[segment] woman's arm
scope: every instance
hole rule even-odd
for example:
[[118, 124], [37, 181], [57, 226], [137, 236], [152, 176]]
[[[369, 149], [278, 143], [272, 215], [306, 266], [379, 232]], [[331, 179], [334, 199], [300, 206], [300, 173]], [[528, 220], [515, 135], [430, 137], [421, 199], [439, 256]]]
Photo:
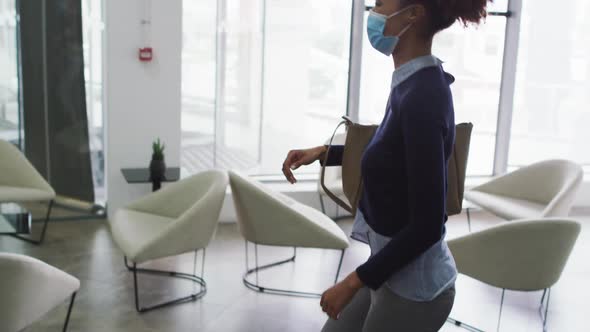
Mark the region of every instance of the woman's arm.
[[444, 98], [426, 98], [422, 97], [412, 98], [402, 105], [403, 112], [400, 118], [405, 149], [405, 155], [408, 186], [409, 218], [407, 226], [397, 233], [394, 238], [380, 251], [363, 264], [357, 268], [357, 274], [364, 284], [373, 289], [377, 289], [395, 272], [399, 270], [412, 261], [434, 244], [439, 241], [442, 235], [445, 215], [445, 191], [446, 163], [444, 147], [444, 140], [447, 129], [441, 115], [441, 109], [445, 104]]
[[342, 158], [344, 149], [344, 145], [332, 145], [328, 151], [328, 147], [326, 144], [326, 150], [321, 156], [319, 159], [321, 165], [323, 166], [324, 163], [325, 153], [328, 153], [328, 157], [327, 159], [326, 166], [341, 166], [342, 164]]
[[[293, 184], [297, 182], [297, 181], [292, 171], [297, 169], [303, 165], [308, 165], [318, 160], [323, 161], [328, 150], [327, 146], [324, 145], [313, 148], [294, 150], [290, 150], [282, 166], [282, 171], [288, 181]], [[341, 164], [343, 147], [339, 148], [329, 150], [328, 166], [339, 164]]]

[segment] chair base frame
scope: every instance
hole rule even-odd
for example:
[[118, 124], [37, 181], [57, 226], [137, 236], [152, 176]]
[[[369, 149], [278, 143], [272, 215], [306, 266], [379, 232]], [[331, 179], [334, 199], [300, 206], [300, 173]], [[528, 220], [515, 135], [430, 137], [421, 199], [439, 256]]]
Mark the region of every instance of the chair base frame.
[[[320, 298], [322, 294], [318, 293], [306, 292], [273, 288], [262, 286], [258, 281], [258, 272], [264, 270], [292, 262], [295, 262], [296, 256], [296, 251], [297, 247], [294, 247], [293, 256], [287, 259], [275, 262], [260, 266], [258, 264], [258, 244], [254, 243], [255, 251], [255, 267], [250, 269], [249, 267], [248, 252], [248, 241], [245, 241], [246, 257], [246, 272], [243, 276], [243, 282], [246, 287], [257, 292], [278, 295], [309, 298]], [[341, 250], [341, 254], [334, 282], [335, 284], [338, 280], [338, 279], [342, 265], [345, 249]], [[252, 274], [256, 274], [256, 282], [249, 281], [248, 278]]]
[[71, 297], [71, 298], [67, 313], [62, 332], [66, 332], [68, 327], [69, 322], [72, 310], [76, 296], [76, 294], [78, 293], [74, 292]]
[[454, 318], [449, 317], [448, 319], [447, 317], [447, 322], [452, 324], [456, 326], [464, 329], [469, 331], [476, 332], [484, 332], [484, 331], [473, 326], [465, 323], [461, 321], [453, 319]]
[[[174, 271], [168, 271], [140, 268], [139, 269], [134, 261], [133, 265], [129, 265], [127, 257], [124, 257], [124, 262], [125, 266], [129, 271], [133, 272], [134, 286], [135, 305], [137, 312], [142, 313], [161, 308], [174, 305], [195, 301], [203, 297], [207, 291], [207, 284], [203, 278], [204, 274], [205, 252], [203, 248], [201, 272], [201, 276], [196, 276], [196, 263], [198, 250], [195, 251], [195, 255], [193, 267], [193, 274], [185, 273]], [[139, 288], [137, 275], [138, 273], [188, 280], [200, 286], [199, 291], [186, 296], [155, 304], [148, 306], [142, 306], [139, 302]]]
[[17, 239], [27, 242], [31, 244], [38, 245], [42, 244], [45, 238], [46, 232], [50, 218], [51, 213], [53, 205], [54, 205], [54, 200], [50, 200], [52, 201], [49, 201], [49, 205], [47, 211], [46, 216], [43, 222], [43, 228], [40, 236], [38, 239], [34, 239], [29, 237], [23, 236], [16, 234], [12, 234], [11, 236]]
[[[549, 287], [548, 289], [544, 289], [539, 309], [538, 310], [543, 326], [543, 332], [547, 331], [546, 323], [547, 325], [547, 317], [549, 305], [551, 289]], [[447, 318], [447, 322], [472, 332], [484, 332], [484, 330], [477, 328], [473, 326], [454, 319], [450, 317]], [[505, 289], [502, 289], [502, 293], [500, 305], [499, 318], [498, 316], [497, 331], [499, 332], [500, 328], [501, 318], [504, 300], [505, 294]]]

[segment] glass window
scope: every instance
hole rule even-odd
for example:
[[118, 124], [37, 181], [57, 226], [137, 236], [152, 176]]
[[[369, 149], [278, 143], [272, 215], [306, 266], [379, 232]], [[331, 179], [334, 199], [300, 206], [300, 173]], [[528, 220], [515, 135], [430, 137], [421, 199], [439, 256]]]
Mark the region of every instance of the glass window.
[[492, 2], [488, 2], [487, 8], [489, 13], [490, 12], [498, 12], [503, 13], [507, 11], [508, 9], [508, 2], [511, 0], [495, 0]]
[[521, 167], [544, 159], [563, 158], [580, 163], [590, 170], [590, 149], [586, 146], [590, 139], [590, 131], [587, 126], [590, 121], [590, 36], [590, 22], [586, 16], [590, 9], [590, 2], [582, 0], [567, 0], [560, 3], [559, 15], [555, 14], [555, 3], [547, 0], [533, 1], [524, 1], [520, 35], [520, 42], [509, 158], [509, 168]]
[[257, 165], [259, 158], [262, 62], [262, 0], [239, 1], [235, 0], [220, 0], [216, 2], [204, 0], [183, 2], [182, 94], [182, 167], [190, 174], [214, 167], [246, 170]]
[[494, 160], [497, 123], [503, 60], [506, 18], [491, 16], [478, 27], [463, 28], [461, 24], [457, 23], [435, 37], [433, 53], [443, 60], [445, 70], [454, 75], [456, 80], [451, 86], [454, 102], [456, 123], [471, 122], [475, 126], [472, 135], [467, 173], [470, 176], [483, 176], [492, 175]]
[[22, 133], [20, 124], [19, 109], [18, 57], [17, 44], [17, 25], [15, 4], [15, 0], [0, 0], [0, 104], [0, 139], [7, 140], [19, 145], [21, 144]]
[[104, 29], [104, 25], [102, 15], [102, 0], [82, 0], [82, 9], [83, 38], [84, 60], [84, 75], [86, 83], [86, 105], [87, 111], [92, 168], [95, 192], [95, 199], [98, 203], [106, 201], [104, 173], [104, 158], [103, 111], [102, 46], [102, 38]]
[[[92, 166], [96, 201], [105, 202], [104, 185], [103, 123], [102, 100], [102, 35], [103, 31], [102, 10], [102, 0], [82, 0], [83, 40], [86, 87], [86, 96]], [[19, 146], [23, 146], [24, 132], [20, 122], [18, 49], [17, 38], [18, 30], [16, 4], [16, 0], [0, 0], [0, 135], [0, 139], [11, 141]]]
[[264, 8], [264, 0], [219, 0], [225, 2], [226, 11], [219, 26], [223, 29], [223, 51], [218, 56], [218, 69], [221, 73], [219, 79], [220, 87], [217, 111], [216, 142], [216, 167], [246, 171], [256, 167], [260, 159], [260, 138], [262, 107], [262, 72], [264, 48], [263, 40]]
[[[183, 102], [182, 126], [183, 166], [190, 174], [209, 167], [231, 168], [257, 175], [280, 175], [283, 160], [289, 149], [321, 145], [329, 136], [341, 115], [346, 114], [347, 98], [351, 3], [338, 0], [293, 2], [289, 0], [218, 0], [217, 4], [203, 0], [199, 1], [184, 1], [184, 29], [182, 94]], [[317, 173], [317, 169], [309, 166], [304, 172]]]
[[181, 141], [182, 147], [181, 164], [190, 174], [215, 167], [215, 119], [216, 97], [216, 70], [217, 6], [216, 1], [198, 0], [183, 1], [182, 76], [182, 115], [181, 128], [182, 132]]
[[[262, 135], [262, 158], [258, 174], [274, 174], [281, 173], [281, 165], [289, 149], [311, 147], [323, 144], [329, 137], [342, 116], [346, 114], [348, 91], [348, 79], [352, 1], [333, 0], [317, 1], [310, 0], [293, 2], [289, 0], [267, 0], [265, 59], [264, 109]], [[317, 174], [318, 168], [316, 163], [298, 172]]]
[[[507, 11], [508, 5], [508, 1], [510, 0], [495, 0], [492, 2], [488, 2], [488, 11], [491, 12], [503, 12]], [[373, 7], [375, 4], [375, 0], [365, 0], [365, 6], [369, 7]]]
[[[459, 22], [434, 37], [433, 54], [440, 58], [446, 71], [455, 76], [456, 80], [451, 86], [454, 100], [456, 123], [469, 122], [474, 124], [468, 168], [468, 175], [472, 176], [493, 174], [493, 168], [497, 120], [506, 22], [504, 17], [490, 17], [479, 27], [464, 28]], [[364, 38], [359, 117], [362, 123], [379, 123], [383, 118], [390, 90], [391, 76], [394, 69], [391, 57], [386, 57], [373, 49], [367, 38]]]

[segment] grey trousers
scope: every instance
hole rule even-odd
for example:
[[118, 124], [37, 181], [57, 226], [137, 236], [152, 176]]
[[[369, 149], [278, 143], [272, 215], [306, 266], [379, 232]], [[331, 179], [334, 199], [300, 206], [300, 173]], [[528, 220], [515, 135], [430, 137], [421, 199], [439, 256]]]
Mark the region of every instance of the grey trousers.
[[455, 288], [451, 287], [429, 302], [416, 302], [408, 300], [397, 295], [385, 286], [374, 292], [366, 287], [358, 291], [351, 301], [343, 310], [338, 320], [328, 319], [321, 332], [436, 332], [443, 326], [453, 306], [455, 294]]

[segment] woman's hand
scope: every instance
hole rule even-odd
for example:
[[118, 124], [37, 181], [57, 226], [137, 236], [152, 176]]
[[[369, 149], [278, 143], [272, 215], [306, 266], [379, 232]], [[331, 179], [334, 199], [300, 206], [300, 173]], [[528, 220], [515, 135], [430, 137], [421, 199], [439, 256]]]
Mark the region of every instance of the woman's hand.
[[308, 165], [321, 158], [327, 150], [325, 146], [319, 146], [317, 147], [308, 149], [300, 150], [291, 150], [288, 154], [283, 164], [282, 169], [283, 173], [288, 181], [292, 184], [297, 182], [292, 172], [294, 170], [298, 168], [302, 165]]
[[320, 303], [323, 311], [327, 313], [330, 318], [337, 320], [341, 312], [352, 299], [358, 290], [362, 288], [363, 285], [356, 272], [352, 272], [347, 278], [325, 291], [322, 295]]

